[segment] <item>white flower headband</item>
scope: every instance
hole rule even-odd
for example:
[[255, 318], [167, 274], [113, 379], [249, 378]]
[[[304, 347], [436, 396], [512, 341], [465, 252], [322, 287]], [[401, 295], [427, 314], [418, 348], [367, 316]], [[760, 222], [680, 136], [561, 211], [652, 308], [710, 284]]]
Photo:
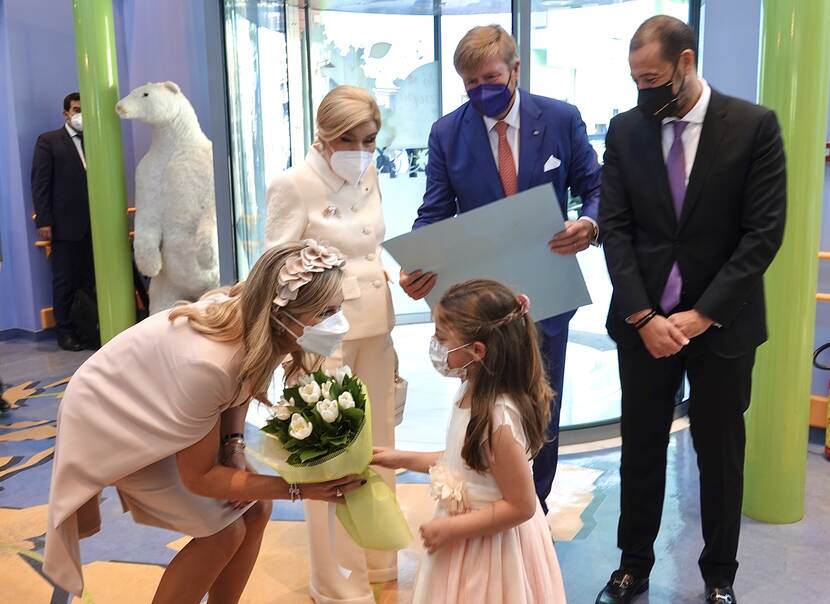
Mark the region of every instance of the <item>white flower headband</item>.
[[345, 258], [337, 248], [316, 241], [312, 239], [307, 239], [302, 242], [304, 246], [299, 252], [289, 257], [279, 272], [277, 280], [277, 294], [273, 301], [276, 306], [283, 307], [297, 298], [298, 289], [312, 280], [312, 273], [319, 273], [329, 269], [342, 266], [345, 262]]

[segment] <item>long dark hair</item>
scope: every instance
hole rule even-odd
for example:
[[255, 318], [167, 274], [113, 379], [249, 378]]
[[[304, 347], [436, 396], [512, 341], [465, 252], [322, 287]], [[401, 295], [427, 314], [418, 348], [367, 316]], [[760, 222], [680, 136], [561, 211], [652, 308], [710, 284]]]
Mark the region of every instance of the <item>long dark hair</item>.
[[553, 396], [541, 355], [536, 327], [519, 298], [505, 286], [492, 280], [476, 279], [452, 286], [442, 297], [437, 308], [436, 317], [463, 343], [479, 341], [486, 345], [486, 353], [482, 362], [470, 365], [467, 375], [467, 386], [464, 396], [472, 411], [461, 454], [467, 465], [478, 472], [485, 472], [489, 466], [488, 458], [493, 432], [493, 409], [499, 396], [509, 397], [516, 405], [521, 415], [529, 455], [534, 457], [546, 442], [546, 432], [550, 417], [550, 401]]

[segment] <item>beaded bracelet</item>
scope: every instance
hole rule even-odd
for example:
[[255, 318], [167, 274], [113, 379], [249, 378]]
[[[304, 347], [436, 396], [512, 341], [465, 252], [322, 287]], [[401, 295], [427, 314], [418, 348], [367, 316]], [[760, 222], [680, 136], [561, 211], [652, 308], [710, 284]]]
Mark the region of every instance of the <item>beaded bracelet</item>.
[[288, 485], [288, 493], [291, 503], [298, 500], [302, 501], [302, 495], [300, 487], [298, 484], [292, 484], [294, 483]]
[[634, 324], [634, 328], [638, 331], [642, 329], [646, 325], [658, 314], [656, 310], [651, 310], [646, 316], [642, 318]]
[[223, 440], [223, 443], [227, 443], [229, 441], [236, 439], [244, 441], [244, 434], [240, 433], [232, 433], [224, 436], [222, 440]]

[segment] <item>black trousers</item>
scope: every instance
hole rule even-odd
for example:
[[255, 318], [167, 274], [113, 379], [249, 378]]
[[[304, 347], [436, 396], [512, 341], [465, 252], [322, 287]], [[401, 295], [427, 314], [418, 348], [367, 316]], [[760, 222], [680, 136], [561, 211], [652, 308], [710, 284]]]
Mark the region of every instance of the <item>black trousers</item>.
[[70, 318], [70, 312], [75, 292], [80, 289], [94, 290], [94, 269], [91, 234], [89, 232], [81, 241], [72, 241], [52, 240], [52, 247], [53, 301], [53, 309], [57, 332], [59, 336], [75, 334]]
[[744, 414], [749, 405], [755, 352], [736, 358], [719, 357], [709, 350], [705, 342], [697, 339], [678, 355], [665, 359], [654, 359], [642, 344], [618, 350], [622, 392], [622, 410], [621, 511], [618, 532], [618, 545], [622, 552], [621, 567], [638, 576], [648, 576], [655, 561], [653, 545], [660, 526], [665, 491], [667, 450], [676, 394], [686, 372], [690, 385], [689, 419], [699, 467], [701, 520], [705, 546], [699, 560], [699, 567], [707, 585], [715, 586], [733, 583], [738, 565], [736, 560], [741, 520], [745, 439]]

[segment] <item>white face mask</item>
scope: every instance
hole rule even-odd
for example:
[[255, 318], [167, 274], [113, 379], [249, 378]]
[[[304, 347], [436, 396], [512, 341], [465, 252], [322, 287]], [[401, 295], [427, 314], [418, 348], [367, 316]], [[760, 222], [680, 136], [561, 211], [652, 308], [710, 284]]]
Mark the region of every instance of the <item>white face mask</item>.
[[455, 378], [466, 379], [467, 371], [467, 367], [474, 363], [474, 359], [462, 367], [458, 368], [450, 368], [448, 364], [448, 355], [453, 352], [465, 348], [471, 344], [466, 344], [450, 350], [433, 336], [430, 342], [430, 351], [429, 349], [430, 358], [435, 369], [442, 375], [446, 377]]
[[349, 323], [341, 310], [315, 325], [304, 325], [290, 314], [284, 313], [298, 325], [303, 325], [303, 335], [297, 336], [281, 322], [277, 321], [293, 335], [295, 335], [297, 344], [306, 352], [326, 357], [330, 357], [337, 351], [349, 329]]
[[373, 154], [367, 151], [334, 151], [329, 161], [332, 171], [351, 185], [357, 185], [363, 177], [366, 171], [372, 163]]
[[81, 113], [76, 113], [70, 117], [69, 123], [72, 128], [78, 132], [83, 132], [83, 122]]

